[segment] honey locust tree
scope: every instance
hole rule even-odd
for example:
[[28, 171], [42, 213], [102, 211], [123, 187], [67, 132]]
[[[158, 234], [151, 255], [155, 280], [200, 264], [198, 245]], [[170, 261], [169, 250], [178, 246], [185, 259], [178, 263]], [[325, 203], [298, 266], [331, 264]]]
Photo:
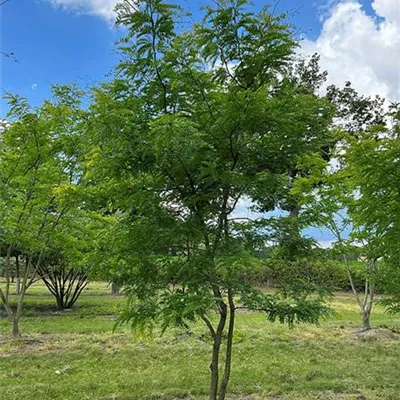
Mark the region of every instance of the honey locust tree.
[[[4, 249], [5, 258], [3, 272], [6, 282], [0, 289], [1, 299], [12, 325], [12, 333], [14, 337], [20, 336], [19, 322], [21, 317], [26, 293], [29, 287], [35, 280], [47, 252], [52, 247], [63, 248], [74, 240], [71, 233], [71, 222], [76, 224], [80, 214], [79, 201], [79, 188], [83, 176], [79, 148], [82, 118], [83, 114], [79, 109], [81, 92], [72, 86], [53, 86], [53, 100], [44, 102], [40, 107], [32, 109], [24, 98], [7, 94], [10, 110], [7, 117], [11, 123], [1, 132], [0, 149], [0, 191], [1, 211], [0, 215], [1, 237], [1, 245]], [[18, 252], [25, 266], [21, 280], [21, 286], [15, 306], [10, 296], [10, 278], [11, 258], [15, 250]]]
[[[302, 293], [288, 295], [263, 293], [250, 285], [252, 273], [262, 265], [255, 250], [269, 239], [271, 228], [267, 219], [243, 222], [235, 217], [235, 208], [239, 200], [247, 198], [260, 213], [274, 210], [287, 200], [292, 179], [291, 172], [305, 155], [319, 151], [328, 140], [332, 108], [327, 100], [307, 91], [286, 76], [292, 68], [297, 44], [292, 27], [286, 23], [284, 15], [274, 16], [265, 8], [255, 13], [244, 0], [218, 1], [206, 8], [203, 21], [187, 28], [179, 9], [160, 0], [137, 1], [133, 7], [127, 1], [119, 9], [119, 21], [129, 32], [119, 43], [122, 59], [117, 68], [118, 74], [113, 81], [95, 90], [90, 127], [91, 150], [88, 156], [88, 174], [94, 190], [103, 201], [104, 211], [112, 221], [108, 244], [118, 279], [129, 299], [129, 305], [121, 320], [135, 327], [148, 327], [160, 322], [163, 330], [173, 323], [189, 328], [189, 322], [198, 318], [203, 320], [212, 338], [210, 400], [225, 398], [231, 370], [233, 338], [237, 304], [265, 312], [270, 321], [293, 322], [316, 322], [327, 309], [318, 299], [309, 299]], [[225, 354], [223, 364], [220, 360], [225, 336]]]

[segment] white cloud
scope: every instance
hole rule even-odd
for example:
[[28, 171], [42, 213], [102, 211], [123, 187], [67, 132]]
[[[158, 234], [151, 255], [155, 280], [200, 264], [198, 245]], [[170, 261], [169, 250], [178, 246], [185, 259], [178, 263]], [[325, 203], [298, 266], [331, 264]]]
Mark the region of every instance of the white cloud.
[[265, 217], [265, 215], [264, 214], [255, 212], [251, 210], [252, 204], [251, 200], [250, 199], [246, 197], [242, 197], [238, 202], [232, 214], [232, 218], [241, 219], [247, 219], [254, 220], [261, 217]]
[[55, 6], [61, 7], [67, 10], [71, 10], [79, 13], [95, 15], [105, 19], [109, 22], [113, 22], [115, 20], [115, 16], [114, 9], [117, 3], [121, 3], [121, 0], [43, 0], [51, 3]]
[[34, 83], [33, 85], [32, 83], [31, 89], [33, 90], [37, 89], [38, 85], [39, 84]]
[[365, 95], [373, 95], [378, 94], [392, 101], [400, 100], [400, 0], [375, 0], [371, 3], [376, 16], [370, 16], [364, 11], [361, 4], [355, 0], [346, 0], [333, 5], [329, 14], [325, 16], [321, 33], [315, 41], [305, 40], [302, 44], [303, 52], [310, 54], [317, 52], [321, 55], [321, 67], [328, 71], [328, 82], [342, 87], [345, 81], [351, 81], [356, 90]]
[[398, 26], [400, 23], [400, 2], [397, 0], [374, 0], [372, 5], [377, 15], [387, 19], [390, 22], [395, 22]]
[[337, 240], [317, 240], [319, 247], [324, 248], [332, 248], [336, 241]]

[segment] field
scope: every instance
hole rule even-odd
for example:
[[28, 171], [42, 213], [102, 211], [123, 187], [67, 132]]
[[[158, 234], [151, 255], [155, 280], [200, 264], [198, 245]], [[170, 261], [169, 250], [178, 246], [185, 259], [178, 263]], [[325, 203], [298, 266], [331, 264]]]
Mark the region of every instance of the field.
[[[150, 335], [132, 333], [129, 327], [119, 327], [113, 332], [116, 316], [125, 303], [123, 296], [111, 296], [105, 284], [94, 283], [84, 292], [73, 311], [58, 312], [50, 294], [40, 285], [33, 287], [27, 296], [25, 314], [20, 325], [25, 338], [17, 342], [9, 340], [10, 327], [3, 310], [1, 316], [1, 400], [100, 399], [106, 400], [151, 399], [207, 399], [211, 344], [201, 323], [195, 326], [191, 335], [174, 328], [161, 336], [157, 330]], [[248, 400], [271, 399], [291, 400], [322, 399], [342, 400], [347, 399], [379, 399], [400, 400], [400, 333], [400, 316], [387, 315], [381, 307], [376, 306], [371, 322], [376, 329], [364, 334], [359, 333], [360, 318], [350, 294], [336, 294], [332, 300], [334, 314], [318, 326], [300, 325], [292, 329], [282, 325], [269, 323], [263, 314], [242, 312], [238, 315], [233, 358], [233, 368], [228, 398]]]

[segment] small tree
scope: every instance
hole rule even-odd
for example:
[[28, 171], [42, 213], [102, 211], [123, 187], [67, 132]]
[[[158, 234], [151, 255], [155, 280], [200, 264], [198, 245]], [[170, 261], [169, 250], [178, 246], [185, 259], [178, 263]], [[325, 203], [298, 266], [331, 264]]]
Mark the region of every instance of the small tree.
[[69, 230], [63, 233], [62, 237], [63, 242], [53, 241], [44, 254], [43, 259], [38, 269], [38, 275], [55, 298], [59, 309], [63, 310], [72, 308], [87, 285], [92, 276], [93, 264], [97, 262], [95, 258], [96, 245], [103, 225], [93, 213], [89, 216], [84, 208], [85, 202], [89, 199], [86, 195], [84, 188], [80, 188], [80, 193], [75, 195], [81, 199], [75, 202], [75, 208], [70, 210], [68, 216], [70, 219], [65, 227]]
[[[284, 16], [272, 16], [265, 7], [259, 14], [246, 11], [246, 0], [216, 1], [214, 7], [208, 7], [203, 22], [194, 25], [190, 31], [176, 32], [177, 8], [159, 0], [137, 1], [133, 11], [127, 3], [119, 8], [120, 22], [128, 28], [128, 34], [119, 45], [125, 58], [119, 65], [120, 77], [95, 92], [96, 99], [92, 107], [91, 137], [93, 141], [91, 160], [93, 182], [99, 182], [104, 191], [109, 211], [116, 221], [109, 243], [115, 252], [113, 265], [129, 299], [129, 307], [121, 318], [135, 327], [147, 327], [159, 323], [164, 331], [171, 323], [188, 327], [188, 323], [198, 318], [205, 322], [213, 341], [210, 371], [210, 400], [225, 398], [230, 375], [237, 304], [267, 313], [268, 320], [286, 322], [315, 322], [327, 310], [318, 299], [307, 299], [306, 294], [268, 295], [252, 287], [250, 279], [246, 279], [260, 264], [256, 249], [269, 238], [270, 221], [261, 219], [244, 223], [234, 217], [234, 210], [239, 200], [247, 197], [260, 212], [273, 210], [287, 199], [293, 177], [289, 176], [301, 157], [319, 150], [328, 140], [332, 109], [329, 103], [287, 77], [297, 44], [291, 27], [284, 22]], [[226, 332], [225, 360], [222, 367], [220, 358]]]
[[64, 256], [58, 253], [47, 253], [44, 258], [38, 269], [38, 274], [46, 286], [56, 299], [57, 305], [60, 310], [68, 309], [72, 308], [75, 303], [86, 286], [87, 286], [88, 280], [87, 270], [85, 268], [81, 268], [71, 265], [71, 262]]
[[362, 232], [363, 236], [372, 239], [376, 253], [371, 260], [381, 257], [381, 264], [385, 266], [385, 272], [382, 284], [390, 298], [384, 300], [390, 310], [394, 311], [400, 309], [400, 252], [399, 248], [400, 230], [400, 103], [393, 103], [383, 117], [385, 124], [375, 125], [366, 130], [359, 132], [358, 136], [348, 138], [346, 153], [344, 158], [357, 193], [357, 202], [353, 203], [352, 212], [354, 223]]
[[[73, 221], [71, 211], [76, 215], [77, 191], [81, 177], [81, 163], [79, 151], [79, 126], [82, 114], [78, 109], [81, 93], [73, 87], [54, 86], [54, 102], [47, 101], [38, 109], [32, 110], [24, 99], [17, 96], [8, 95], [10, 110], [8, 117], [11, 123], [1, 134], [0, 147], [0, 186], [1, 206], [0, 220], [2, 232], [1, 244], [5, 249], [5, 263], [4, 268], [5, 286], [0, 289], [0, 297], [12, 324], [12, 333], [14, 337], [20, 336], [19, 323], [22, 313], [25, 295], [30, 285], [34, 282], [47, 250], [52, 247], [66, 243], [70, 240], [68, 224]], [[11, 267], [11, 257], [16, 250], [20, 253], [26, 264], [21, 281], [21, 289], [17, 299], [17, 305], [14, 309], [10, 301]]]
[[[336, 239], [335, 248], [342, 258], [348, 275], [350, 286], [361, 312], [365, 329], [370, 329], [370, 316], [375, 299], [375, 289], [377, 280], [383, 288], [383, 279], [387, 272], [382, 270], [386, 266], [376, 261], [387, 254], [383, 244], [386, 240], [383, 233], [384, 223], [382, 219], [381, 229], [377, 229], [377, 221], [376, 214], [383, 213], [387, 215], [382, 203], [379, 207], [371, 191], [374, 183], [378, 183], [378, 174], [370, 181], [372, 167], [382, 171], [374, 151], [384, 146], [382, 132], [387, 132], [386, 124], [388, 120], [383, 108], [384, 100], [378, 96], [372, 97], [359, 96], [348, 81], [343, 89], [331, 85], [327, 90], [327, 98], [336, 108], [333, 130], [337, 132], [332, 149], [331, 158], [334, 162], [318, 155], [306, 159], [303, 168], [313, 171], [309, 177], [303, 176], [296, 182], [295, 195], [303, 199], [304, 213], [306, 218], [310, 218], [310, 223], [328, 228]], [[359, 294], [354, 281], [349, 255], [354, 244], [362, 247], [365, 282], [363, 293]]]
[[[354, 212], [359, 200], [357, 196], [356, 189], [347, 169], [332, 170], [328, 163], [317, 155], [308, 159], [309, 169], [313, 171], [309, 176], [299, 179], [296, 183], [294, 191], [298, 196], [303, 196], [301, 203], [302, 207], [300, 215], [310, 225], [328, 229], [335, 239], [334, 246], [335, 253], [340, 255], [345, 267], [352, 293], [360, 309], [364, 329], [371, 329], [370, 318], [375, 298], [375, 284], [379, 274], [379, 269], [377, 263], [379, 256], [379, 248], [375, 245], [377, 241], [375, 236], [368, 234], [359, 226], [355, 223]], [[353, 270], [349, 255], [354, 253], [354, 245], [361, 246], [362, 260], [364, 267], [364, 291], [360, 293], [355, 283]], [[341, 158], [344, 154], [342, 148], [337, 156]]]

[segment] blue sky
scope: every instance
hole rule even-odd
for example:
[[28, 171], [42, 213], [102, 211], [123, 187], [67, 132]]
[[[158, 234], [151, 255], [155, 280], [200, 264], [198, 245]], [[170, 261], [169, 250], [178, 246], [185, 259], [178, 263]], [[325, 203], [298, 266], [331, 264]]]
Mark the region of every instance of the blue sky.
[[[102, 80], [116, 62], [117, 57], [113, 50], [115, 41], [121, 32], [112, 27], [112, 22], [100, 16], [94, 15], [89, 15], [59, 6], [55, 6], [50, 1], [40, 0], [11, 0], [1, 8], [1, 47], [4, 52], [13, 52], [18, 59], [18, 64], [9, 59], [2, 58], [1, 77], [1, 90], [11, 91], [24, 95], [35, 105], [48, 95], [48, 91], [50, 83], [64, 83], [76, 81], [83, 85], [89, 84], [93, 81]], [[299, 10], [293, 18], [300, 29], [305, 30], [310, 37], [314, 37], [321, 27], [317, 15], [317, 8], [309, 2], [302, 0], [285, 0], [279, 5], [281, 9], [285, 8]], [[192, 6], [198, 2], [178, 1], [181, 5], [192, 10], [194, 18], [199, 18], [200, 14], [197, 7]], [[4, 114], [4, 107], [0, 112]]]
[[[113, 44], [121, 34], [120, 30], [113, 28], [113, 8], [117, 0], [10, 0], [0, 7], [1, 28], [0, 33], [1, 52], [14, 52], [18, 62], [0, 55], [0, 89], [2, 93], [8, 91], [25, 96], [32, 105], [39, 105], [49, 94], [50, 84], [76, 82], [85, 88], [105, 79], [117, 60]], [[304, 37], [302, 52], [307, 55], [320, 52], [322, 68], [328, 70], [328, 82], [341, 86], [349, 79], [358, 91], [367, 95], [379, 94], [390, 100], [400, 100], [400, 13], [399, 0], [279, 0], [276, 7], [277, 11], [292, 11], [291, 21], [296, 25]], [[200, 19], [199, 4], [205, 5], [211, 0], [173, 0], [192, 12], [194, 19]], [[313, 230], [309, 232], [323, 242], [328, 243], [332, 238], [329, 234]], [[255, 0], [256, 8], [275, 1]], [[5, 118], [6, 106], [2, 101], [0, 108], [0, 118]]]
[[[103, 11], [95, 9], [116, 1], [98, 0], [10, 0], [0, 8], [1, 16], [1, 48], [3, 52], [13, 52], [18, 60], [18, 64], [5, 57], [1, 57], [1, 90], [15, 92], [27, 97], [32, 104], [36, 105], [48, 95], [50, 83], [60, 83], [77, 82], [84, 86], [103, 79], [118, 59], [114, 50], [114, 42], [122, 32], [112, 27], [112, 19]], [[289, 10], [293, 11], [292, 21], [309, 40], [316, 40], [321, 31], [321, 15], [329, 11], [329, 4], [324, 0], [315, 1], [305, 0], [280, 0], [277, 6], [279, 11]], [[192, 10], [194, 19], [200, 18], [197, 1], [176, 0], [177, 3]], [[4, 116], [6, 108], [3, 104], [0, 110], [0, 116]], [[257, 7], [263, 5], [265, 1], [255, 1]], [[369, 1], [363, 5], [371, 12]], [[206, 4], [208, 0], [204, 0], [201, 4]]]

